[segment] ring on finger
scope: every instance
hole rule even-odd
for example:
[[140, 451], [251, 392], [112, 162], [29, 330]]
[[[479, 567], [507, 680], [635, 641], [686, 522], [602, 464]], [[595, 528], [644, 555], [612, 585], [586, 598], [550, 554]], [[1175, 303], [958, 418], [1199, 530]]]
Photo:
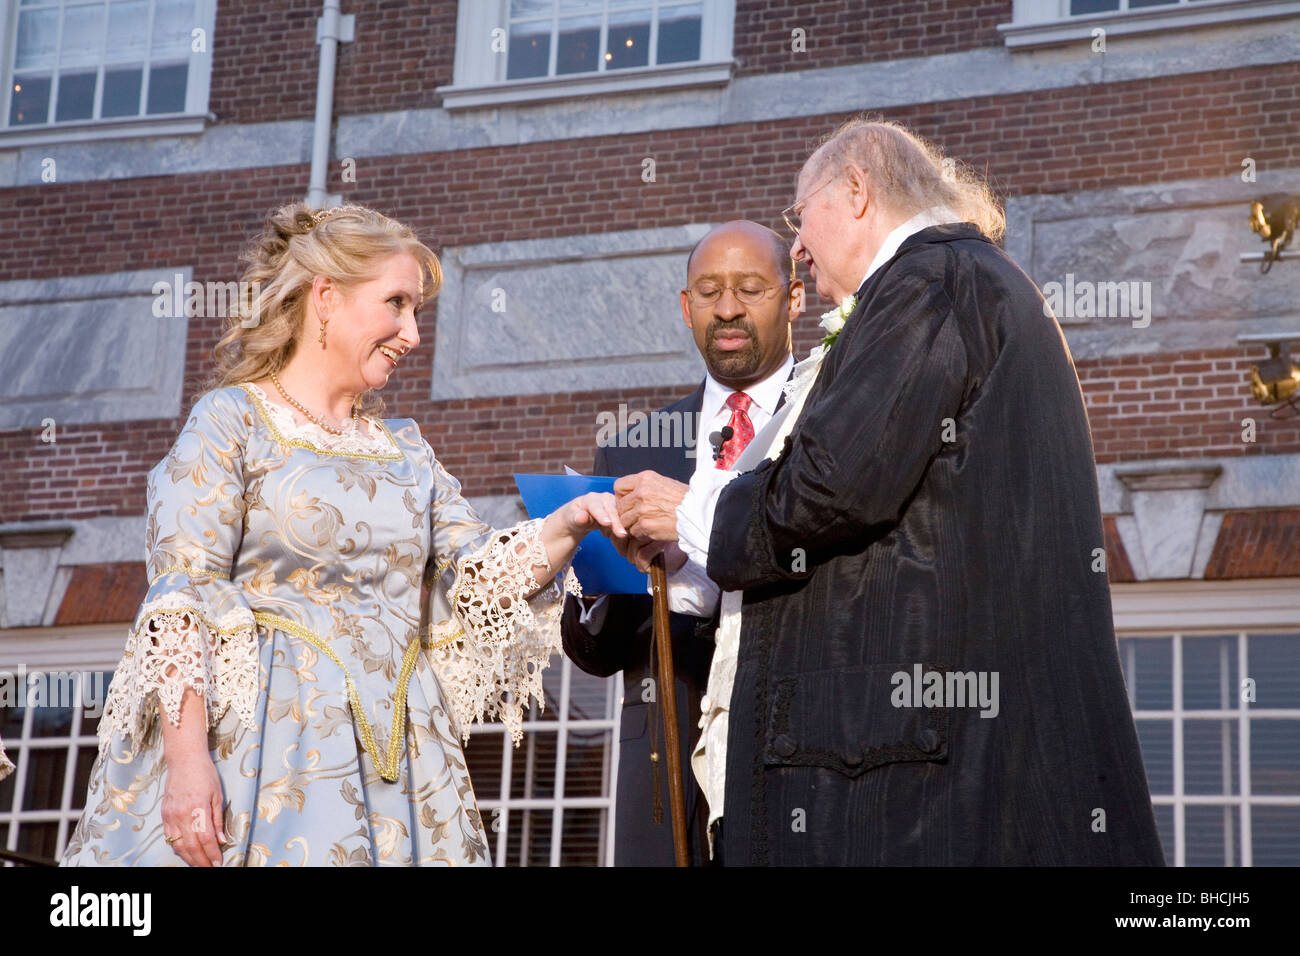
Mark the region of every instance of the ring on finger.
[[170, 846], [174, 844], [180, 840], [180, 837], [176, 836], [172, 836], [168, 837], [165, 837], [165, 843]]

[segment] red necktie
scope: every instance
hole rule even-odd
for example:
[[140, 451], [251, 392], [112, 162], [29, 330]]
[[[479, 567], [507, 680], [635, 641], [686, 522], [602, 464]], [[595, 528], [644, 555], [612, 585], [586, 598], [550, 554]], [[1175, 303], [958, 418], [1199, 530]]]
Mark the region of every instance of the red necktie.
[[729, 423], [733, 436], [722, 445], [722, 456], [718, 460], [716, 468], [730, 470], [745, 448], [754, 437], [755, 431], [747, 412], [752, 402], [752, 398], [743, 392], [733, 392], [726, 400], [726, 406], [733, 410]]

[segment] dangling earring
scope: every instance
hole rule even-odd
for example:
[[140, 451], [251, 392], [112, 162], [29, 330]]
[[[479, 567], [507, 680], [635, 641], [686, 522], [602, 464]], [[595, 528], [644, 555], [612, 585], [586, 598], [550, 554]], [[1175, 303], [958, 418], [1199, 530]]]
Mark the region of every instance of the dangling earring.
[[322, 349], [326, 348], [325, 347], [326, 324], [327, 320], [321, 317], [320, 322], [320, 328], [318, 340]]

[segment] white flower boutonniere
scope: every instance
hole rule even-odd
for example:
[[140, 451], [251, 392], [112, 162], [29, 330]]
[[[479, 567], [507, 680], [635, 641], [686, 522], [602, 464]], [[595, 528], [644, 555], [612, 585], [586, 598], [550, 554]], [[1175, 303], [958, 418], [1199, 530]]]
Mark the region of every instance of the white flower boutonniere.
[[823, 339], [821, 344], [814, 347], [806, 358], [795, 365], [790, 380], [782, 387], [788, 402], [796, 402], [811, 386], [815, 379], [826, 354], [835, 341], [856, 306], [857, 300], [856, 295], [850, 295], [843, 300], [839, 307], [823, 315], [820, 324], [828, 333]]
[[822, 345], [827, 350], [832, 346], [857, 304], [857, 295], [850, 295], [842, 300], [841, 304], [835, 309], [823, 314], [819, 325], [828, 332], [822, 341]]

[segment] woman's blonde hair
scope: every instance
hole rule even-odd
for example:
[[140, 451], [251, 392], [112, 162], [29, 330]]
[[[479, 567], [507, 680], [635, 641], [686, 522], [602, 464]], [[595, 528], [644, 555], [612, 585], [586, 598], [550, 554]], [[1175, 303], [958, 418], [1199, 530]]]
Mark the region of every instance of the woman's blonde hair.
[[968, 166], [955, 160], [944, 158], [940, 149], [899, 124], [868, 117], [860, 117], [846, 122], [822, 140], [815, 153], [817, 178], [850, 162], [862, 168], [882, 192], [893, 211], [908, 218], [933, 206], [947, 206], [962, 220], [975, 224], [985, 236], [994, 241], [1000, 240], [1005, 232], [1005, 215], [1001, 203], [983, 178]]
[[[240, 295], [215, 350], [215, 369], [209, 387], [218, 388], [264, 377], [286, 365], [302, 337], [307, 303], [315, 276], [326, 276], [346, 289], [377, 278], [382, 263], [401, 251], [414, 256], [422, 271], [424, 301], [431, 299], [442, 285], [442, 271], [437, 257], [409, 227], [367, 207], [351, 203], [318, 214], [302, 202], [283, 205], [268, 216], [259, 235], [250, 242], [240, 259], [245, 264], [240, 289], [252, 290], [250, 295]], [[361, 407], [365, 413], [382, 411], [383, 402], [373, 390], [363, 397]]]

